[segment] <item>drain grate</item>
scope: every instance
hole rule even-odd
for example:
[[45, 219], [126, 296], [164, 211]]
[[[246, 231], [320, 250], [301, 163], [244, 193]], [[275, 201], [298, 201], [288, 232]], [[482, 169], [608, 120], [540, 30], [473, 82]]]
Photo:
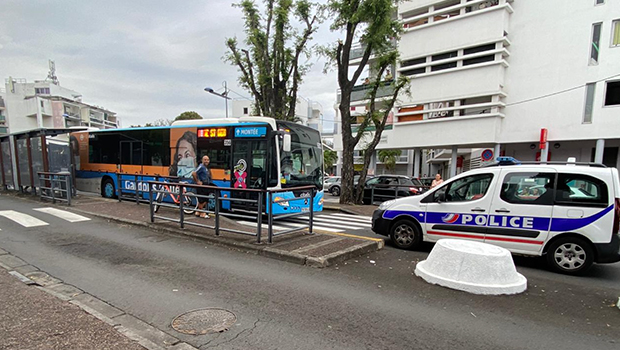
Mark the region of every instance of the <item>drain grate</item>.
[[237, 320], [235, 314], [227, 310], [218, 308], [207, 308], [190, 311], [174, 318], [172, 322], [172, 328], [181, 333], [193, 335], [200, 335], [223, 332], [229, 329]]

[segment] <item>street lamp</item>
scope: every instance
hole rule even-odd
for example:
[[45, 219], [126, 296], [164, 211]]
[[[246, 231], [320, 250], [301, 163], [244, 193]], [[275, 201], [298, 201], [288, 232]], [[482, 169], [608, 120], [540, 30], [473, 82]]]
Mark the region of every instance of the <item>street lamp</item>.
[[204, 92], [205, 91], [211, 94], [224, 98], [226, 102], [226, 118], [228, 118], [228, 100], [229, 100], [233, 99], [227, 96], [229, 91], [227, 87], [227, 84], [225, 80], [223, 83], [224, 88], [224, 92], [223, 93], [219, 93], [215, 92], [212, 88], [208, 87], [204, 88]]

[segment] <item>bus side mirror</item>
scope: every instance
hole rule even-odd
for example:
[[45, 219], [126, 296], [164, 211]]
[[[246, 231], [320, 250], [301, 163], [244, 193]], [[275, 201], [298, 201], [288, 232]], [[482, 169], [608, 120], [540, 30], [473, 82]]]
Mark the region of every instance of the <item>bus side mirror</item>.
[[283, 151], [286, 152], [291, 152], [291, 135], [289, 134], [284, 134], [283, 137]]

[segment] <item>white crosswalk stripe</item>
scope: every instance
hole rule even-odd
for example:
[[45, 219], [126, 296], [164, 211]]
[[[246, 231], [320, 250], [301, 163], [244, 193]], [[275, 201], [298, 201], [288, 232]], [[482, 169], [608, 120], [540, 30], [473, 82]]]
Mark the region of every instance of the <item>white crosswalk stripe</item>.
[[11, 210], [3, 210], [5, 211], [0, 211], [0, 215], [9, 219], [25, 227], [35, 227], [49, 225], [47, 222], [38, 219], [30, 215], [15, 211]]
[[[285, 221], [278, 221], [278, 224], [272, 225], [273, 229], [277, 231], [281, 231], [288, 230], [294, 228], [300, 228], [307, 227], [307, 224], [297, 222]], [[326, 231], [333, 232], [343, 232], [344, 230], [336, 228], [317, 225], [313, 225], [313, 229]], [[237, 223], [248, 226], [255, 227], [257, 226], [257, 222], [241, 221], [237, 221]], [[267, 229], [267, 223], [263, 223], [263, 228]]]
[[86, 217], [77, 214], [62, 210], [49, 207], [44, 208], [35, 208], [34, 210], [52, 215], [65, 220], [69, 222], [78, 222], [89, 221], [90, 219]]
[[372, 217], [366, 216], [356, 215], [348, 214], [336, 213], [334, 214], [330, 214], [330, 216], [340, 218], [356, 220], [370, 223], [372, 221]]
[[[313, 229], [334, 232], [342, 232], [350, 230], [356, 230], [371, 229], [371, 217], [359, 216], [347, 214], [332, 214], [320, 213], [313, 216]], [[307, 226], [310, 217], [306, 215], [283, 219], [275, 221], [274, 229], [279, 230], [289, 229], [295, 227]], [[256, 228], [256, 223], [248, 222], [246, 224], [251, 224]]]

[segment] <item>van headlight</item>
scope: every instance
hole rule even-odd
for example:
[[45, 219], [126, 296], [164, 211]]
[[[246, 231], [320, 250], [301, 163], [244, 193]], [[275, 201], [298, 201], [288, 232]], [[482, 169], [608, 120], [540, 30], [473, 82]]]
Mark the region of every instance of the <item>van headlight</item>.
[[378, 209], [383, 210], [384, 210], [390, 207], [396, 200], [389, 200], [384, 202], [379, 205]]

